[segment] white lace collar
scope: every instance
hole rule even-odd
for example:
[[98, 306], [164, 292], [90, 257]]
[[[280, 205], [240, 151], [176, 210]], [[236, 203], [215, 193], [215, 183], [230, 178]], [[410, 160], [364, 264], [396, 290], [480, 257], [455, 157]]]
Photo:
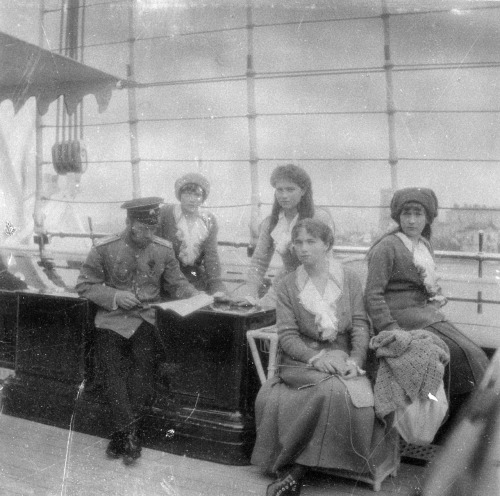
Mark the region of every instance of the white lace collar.
[[416, 244], [413, 243], [411, 239], [402, 232], [399, 232], [395, 234], [403, 243], [413, 256], [413, 262], [428, 292], [432, 297], [438, 294], [439, 291], [438, 278], [436, 271], [436, 266], [426, 241], [421, 236]]
[[299, 300], [303, 307], [315, 316], [315, 324], [320, 340], [324, 340], [333, 341], [337, 338], [339, 322], [337, 317], [338, 303], [343, 291], [344, 273], [342, 265], [331, 256], [329, 258], [329, 275], [324, 294], [321, 295], [307, 273], [306, 269], [301, 265], [296, 271], [296, 283], [299, 290]]
[[184, 266], [192, 266], [198, 258], [201, 252], [201, 245], [209, 235], [209, 231], [202, 215], [197, 215], [193, 224], [188, 224], [186, 216], [182, 212], [181, 206], [177, 204], [174, 207], [174, 216], [177, 228], [176, 236], [181, 243], [178, 257]]
[[279, 254], [283, 254], [287, 252], [286, 251], [291, 249], [291, 233], [293, 228], [298, 220], [298, 213], [289, 224], [288, 221], [283, 210], [280, 210], [278, 218], [278, 222], [273, 230], [270, 235], [274, 241], [275, 246], [276, 250]]

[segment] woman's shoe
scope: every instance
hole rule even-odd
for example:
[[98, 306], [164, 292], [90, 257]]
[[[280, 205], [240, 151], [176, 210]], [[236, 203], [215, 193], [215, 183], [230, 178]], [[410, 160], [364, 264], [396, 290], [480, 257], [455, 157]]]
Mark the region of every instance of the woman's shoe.
[[296, 479], [293, 475], [289, 473], [284, 477], [274, 482], [267, 487], [266, 496], [296, 496], [300, 495], [302, 485], [301, 481]]

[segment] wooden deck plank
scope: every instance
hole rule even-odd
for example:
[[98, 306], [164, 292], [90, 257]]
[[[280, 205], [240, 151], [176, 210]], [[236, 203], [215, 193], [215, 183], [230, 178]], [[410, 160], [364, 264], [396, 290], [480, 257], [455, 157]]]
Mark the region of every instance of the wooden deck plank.
[[[263, 474], [255, 466], [228, 466], [143, 448], [143, 455], [134, 466], [127, 467], [119, 460], [107, 460], [104, 451], [108, 441], [101, 438], [0, 414], [0, 496], [94, 496], [98, 495], [111, 496], [259, 496], [265, 494], [265, 490], [271, 479]], [[306, 478], [302, 496], [366, 496], [375, 494], [369, 485], [317, 473], [312, 473]], [[423, 475], [423, 467], [403, 464], [397, 477], [386, 480], [379, 495], [411, 496]]]

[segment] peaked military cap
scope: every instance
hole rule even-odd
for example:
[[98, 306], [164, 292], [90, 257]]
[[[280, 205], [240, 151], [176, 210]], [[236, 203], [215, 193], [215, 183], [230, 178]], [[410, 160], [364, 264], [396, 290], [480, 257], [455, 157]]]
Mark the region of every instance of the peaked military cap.
[[147, 197], [143, 198], [139, 198], [128, 201], [122, 204], [121, 207], [127, 210], [127, 214], [130, 219], [139, 221], [139, 222], [150, 225], [154, 225], [158, 223], [160, 208], [160, 204], [163, 203], [163, 198], [157, 197]]

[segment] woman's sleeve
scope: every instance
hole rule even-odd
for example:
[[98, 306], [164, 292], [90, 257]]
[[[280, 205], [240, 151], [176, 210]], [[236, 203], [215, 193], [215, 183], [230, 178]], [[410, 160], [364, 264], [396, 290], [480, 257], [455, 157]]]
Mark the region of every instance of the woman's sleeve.
[[288, 290], [285, 279], [276, 287], [277, 297], [277, 304], [276, 309], [277, 323], [277, 327], [280, 345], [283, 351], [290, 357], [296, 360], [307, 363], [310, 359], [314, 357], [317, 353], [306, 346], [302, 339], [300, 331], [300, 323], [293, 309], [293, 301], [296, 297]]
[[395, 254], [391, 245], [386, 243], [383, 240], [374, 247], [368, 255], [368, 272], [365, 293], [366, 306], [368, 314], [372, 321], [376, 331], [396, 329], [400, 327], [392, 316], [389, 308], [385, 300], [385, 293], [392, 274]]
[[209, 234], [204, 243], [204, 263], [207, 280], [208, 292], [212, 294], [219, 291], [226, 292], [226, 288], [221, 278], [221, 267], [218, 252], [218, 245], [217, 243], [218, 227], [216, 219], [211, 213], [210, 218], [210, 223]]
[[353, 272], [347, 272], [349, 287], [350, 303], [352, 320], [351, 341], [351, 346], [350, 357], [356, 360], [360, 367], [364, 366], [368, 349], [369, 337], [369, 324], [363, 300], [363, 292], [361, 283], [357, 275]]
[[254, 253], [251, 260], [247, 275], [247, 281], [246, 288], [248, 295], [257, 298], [260, 286], [261, 286], [266, 272], [269, 267], [271, 260], [275, 250], [273, 241], [269, 232], [270, 218], [269, 216], [262, 223], [258, 240]]

